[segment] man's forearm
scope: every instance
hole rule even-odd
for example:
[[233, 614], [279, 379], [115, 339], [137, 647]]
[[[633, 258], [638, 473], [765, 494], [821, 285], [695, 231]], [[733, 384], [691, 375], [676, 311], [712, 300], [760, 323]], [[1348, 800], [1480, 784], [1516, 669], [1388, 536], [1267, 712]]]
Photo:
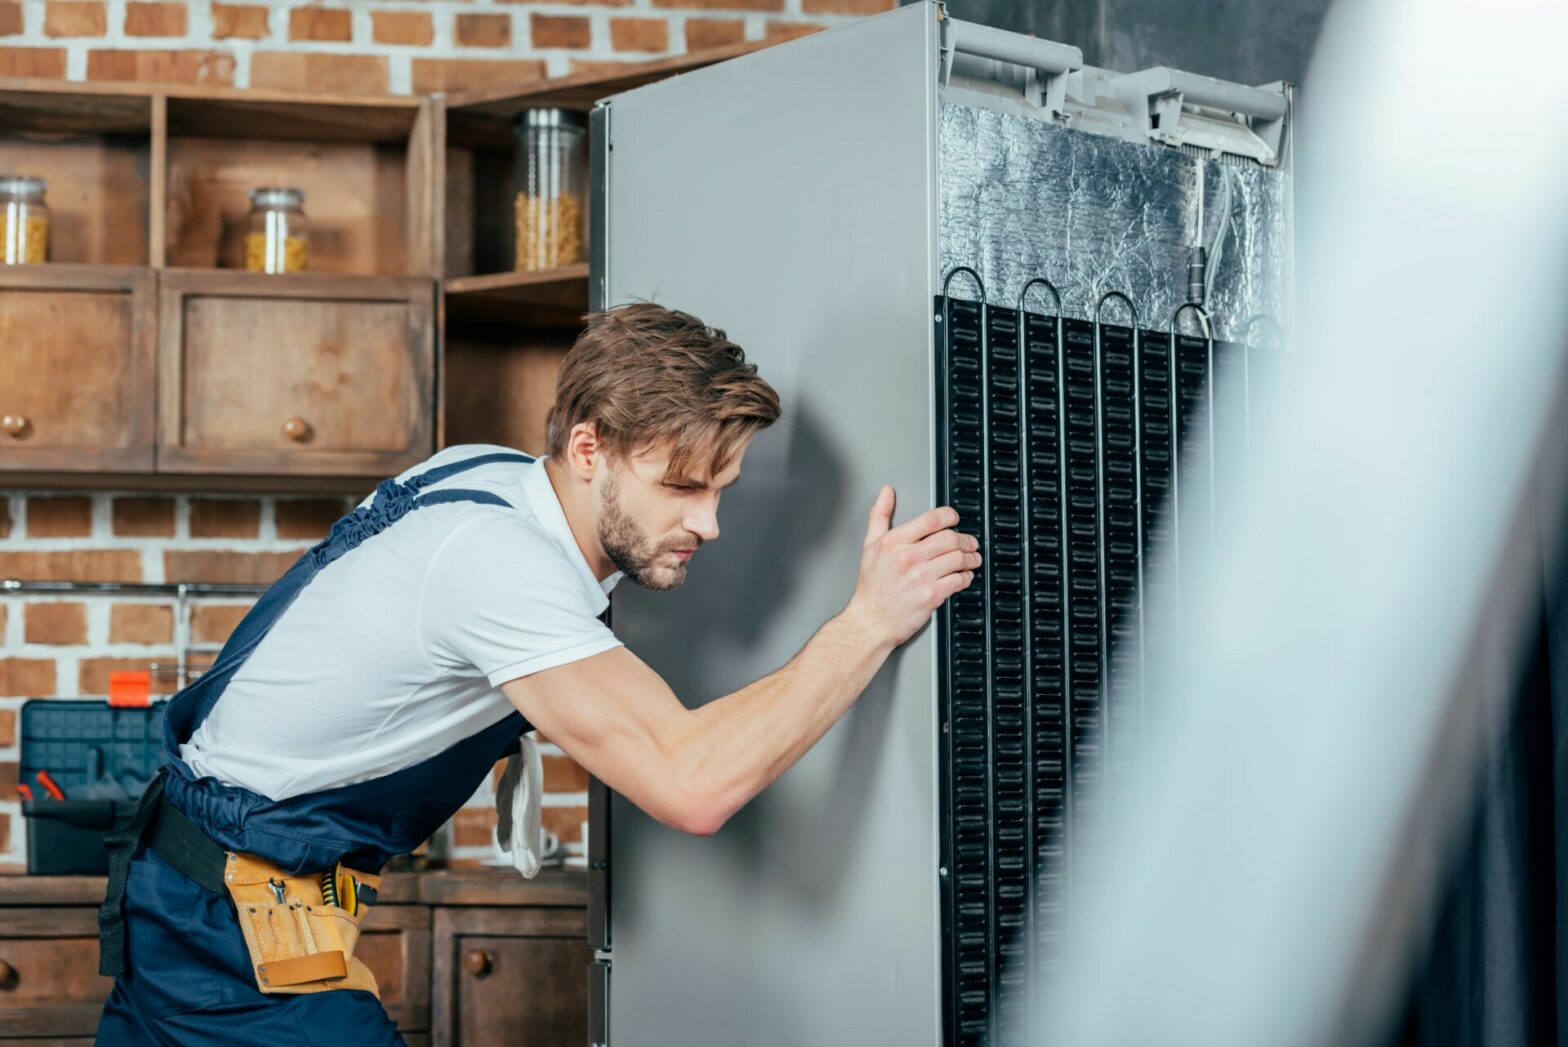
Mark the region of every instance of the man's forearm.
[[711, 702], [693, 713], [692, 728], [674, 755], [688, 788], [701, 798], [706, 816], [694, 831], [712, 831], [793, 764], [832, 727], [865, 688], [897, 644], [869, 620], [858, 615], [853, 606], [823, 625], [803, 649], [781, 669], [734, 693]]

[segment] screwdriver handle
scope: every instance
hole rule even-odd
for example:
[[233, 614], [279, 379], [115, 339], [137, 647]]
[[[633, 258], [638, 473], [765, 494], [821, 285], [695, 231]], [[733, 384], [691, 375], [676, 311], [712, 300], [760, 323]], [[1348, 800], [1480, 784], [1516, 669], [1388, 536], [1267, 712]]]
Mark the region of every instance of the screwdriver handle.
[[49, 794], [54, 800], [65, 800], [65, 793], [51, 777], [46, 770], [39, 770], [35, 776], [37, 781]]

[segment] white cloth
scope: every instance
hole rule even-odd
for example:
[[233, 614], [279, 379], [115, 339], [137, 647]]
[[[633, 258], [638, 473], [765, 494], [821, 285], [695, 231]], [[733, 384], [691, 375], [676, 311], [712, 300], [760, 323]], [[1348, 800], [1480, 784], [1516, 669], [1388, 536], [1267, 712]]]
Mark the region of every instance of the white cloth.
[[543, 835], [541, 829], [542, 762], [537, 744], [532, 738], [524, 735], [519, 753], [509, 757], [496, 791], [496, 801], [498, 816], [496, 838], [499, 848], [508, 855], [514, 867], [526, 878], [533, 878], [540, 868], [543, 849]]
[[[279, 800], [375, 778], [420, 762], [499, 721], [514, 710], [499, 688], [501, 683], [610, 650], [621, 644], [599, 619], [619, 574], [598, 582], [576, 543], [542, 462], [500, 463], [464, 471], [428, 489], [471, 488], [496, 493], [509, 507], [462, 502], [419, 508], [322, 570], [289, 607], [236, 675], [221, 699], [179, 754], [195, 771]], [[450, 447], [399, 477], [405, 479], [436, 466], [509, 449], [484, 445]]]

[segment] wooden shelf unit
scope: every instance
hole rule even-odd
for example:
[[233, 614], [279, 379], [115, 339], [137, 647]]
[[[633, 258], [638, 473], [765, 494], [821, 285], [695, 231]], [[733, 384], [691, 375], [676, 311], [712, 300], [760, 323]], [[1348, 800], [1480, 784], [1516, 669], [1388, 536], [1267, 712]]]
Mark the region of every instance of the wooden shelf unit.
[[[557, 106], [587, 111], [600, 98], [759, 49], [760, 41], [525, 85], [516, 90], [416, 97], [362, 97], [230, 89], [0, 79], [0, 170], [44, 176], [52, 219], [50, 265], [0, 268], [0, 379], [0, 415], [31, 412], [24, 435], [0, 433], [0, 487], [33, 486], [236, 487], [357, 491], [453, 442], [496, 442], [539, 454], [556, 372], [579, 331], [589, 300], [586, 262], [545, 272], [512, 272], [513, 118], [528, 107]], [[239, 268], [251, 187], [280, 183], [304, 189], [311, 271], [287, 277], [248, 275]], [[309, 401], [308, 436], [298, 436], [290, 403]], [[83, 411], [75, 386], [92, 387], [99, 416]], [[66, 335], [86, 323], [95, 335]]]
[[587, 307], [589, 266], [585, 262], [549, 270], [492, 274], [457, 278], [444, 282], [448, 325], [480, 323], [508, 324], [521, 314], [534, 326], [575, 326]]

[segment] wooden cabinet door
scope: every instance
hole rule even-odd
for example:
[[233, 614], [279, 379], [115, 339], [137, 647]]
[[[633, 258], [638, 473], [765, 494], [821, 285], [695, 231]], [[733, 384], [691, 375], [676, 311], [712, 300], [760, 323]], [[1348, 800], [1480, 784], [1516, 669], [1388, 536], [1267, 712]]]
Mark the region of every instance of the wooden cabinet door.
[[432, 1043], [438, 1047], [487, 1047], [576, 1047], [587, 1044], [587, 972], [591, 957], [586, 940], [586, 914], [582, 907], [540, 908], [439, 908], [435, 910]]
[[96, 910], [89, 908], [54, 908], [0, 909], [0, 1024], [0, 1033], [7, 1037], [85, 1037], [94, 1035], [103, 1006], [114, 980], [98, 975], [98, 947]]
[[423, 1033], [430, 1028], [430, 910], [425, 906], [372, 906], [366, 913], [355, 953], [370, 969], [376, 980], [382, 1004], [404, 1034]]
[[384, 477], [417, 463], [434, 451], [434, 282], [428, 279], [333, 275], [274, 276], [236, 272], [175, 271], [161, 277], [159, 299], [160, 418], [158, 471]]
[[153, 466], [155, 402], [154, 336], [155, 278], [150, 270], [140, 268], [60, 265], [0, 268], [0, 470], [149, 472]]

